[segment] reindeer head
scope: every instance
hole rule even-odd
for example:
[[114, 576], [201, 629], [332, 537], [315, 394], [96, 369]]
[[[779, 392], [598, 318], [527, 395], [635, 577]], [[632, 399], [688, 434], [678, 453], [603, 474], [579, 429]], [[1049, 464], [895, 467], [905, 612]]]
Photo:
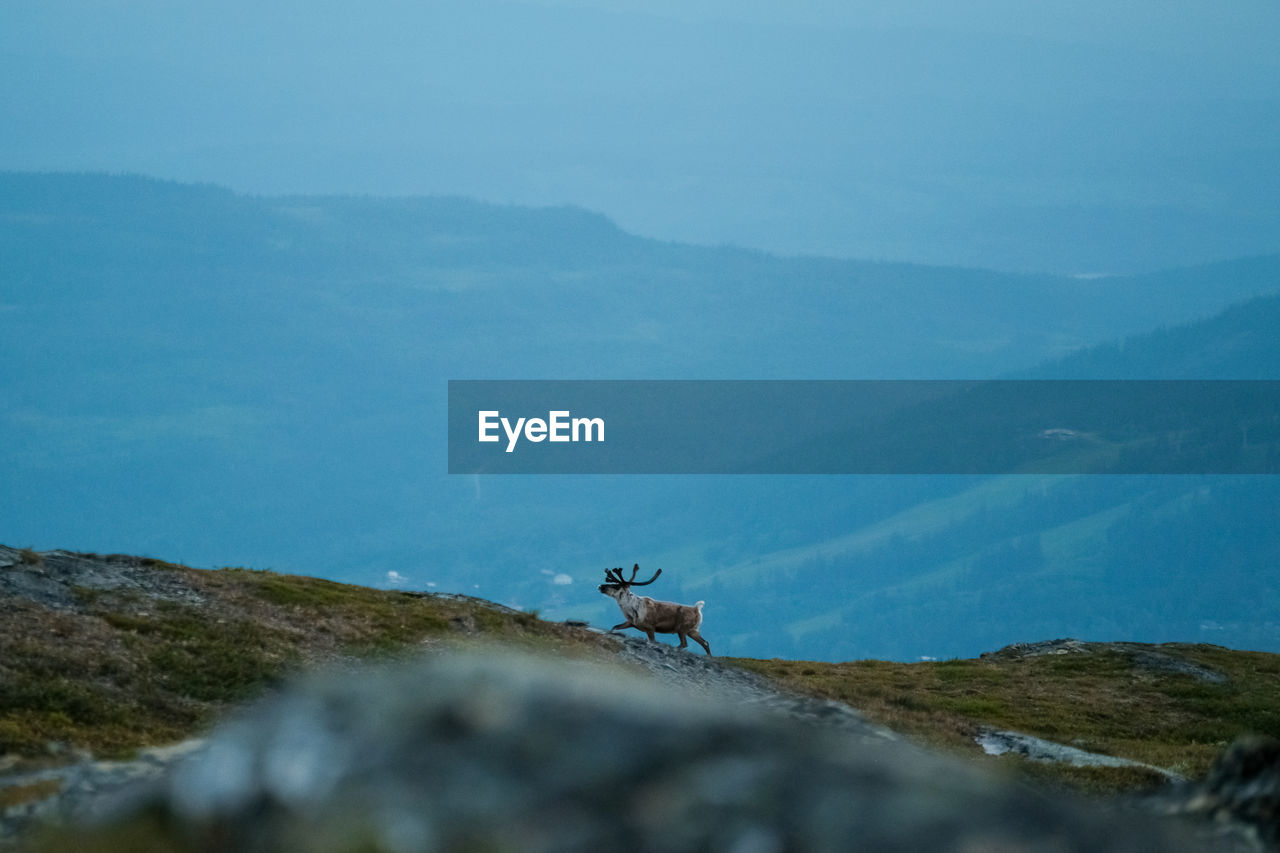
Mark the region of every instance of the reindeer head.
[[632, 586], [641, 586], [651, 584], [661, 573], [662, 569], [658, 569], [651, 579], [639, 583], [635, 579], [639, 569], [638, 563], [633, 568], [630, 579], [624, 579], [621, 567], [605, 570], [607, 582], [598, 586], [598, 591], [611, 597], [618, 599], [627, 594]]

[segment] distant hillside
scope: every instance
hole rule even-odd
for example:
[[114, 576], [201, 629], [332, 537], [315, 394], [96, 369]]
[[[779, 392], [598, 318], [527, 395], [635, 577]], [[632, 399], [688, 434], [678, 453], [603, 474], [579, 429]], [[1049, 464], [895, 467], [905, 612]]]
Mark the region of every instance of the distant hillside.
[[[287, 10], [228, 0], [197, 17], [160, 2], [103, 5], [76, 0], [46, 0], [6, 14], [0, 45], [7, 80], [31, 81], [0, 99], [12, 129], [0, 145], [0, 163], [23, 168], [99, 166], [191, 179], [218, 179], [262, 194], [318, 188], [389, 194], [435, 191], [526, 203], [566, 200], [607, 212], [637, 233], [715, 245], [726, 242], [796, 253], [903, 259], [1000, 269], [1125, 272], [1280, 250], [1275, 227], [1280, 215], [1280, 67], [1272, 53], [1278, 22], [1273, 3], [1185, 4], [1178, 15], [1154, 20], [1137, 0], [1096, 8], [990, 4], [960, 8], [938, 0], [875, 7], [813, 0], [785, 4], [565, 1], [540, 3], [476, 0], [316, 7], [300, 22]], [[241, 42], [251, 21], [255, 40]]]
[[[593, 589], [604, 567], [634, 562], [666, 568], [657, 597], [707, 601], [707, 637], [728, 654], [826, 659], [971, 655], [1031, 636], [1211, 641], [1252, 648], [1280, 648], [1269, 600], [1276, 547], [1271, 481], [906, 478], [450, 477], [444, 474], [445, 383], [452, 378], [976, 378], [1012, 374], [1085, 347], [1200, 318], [1243, 298], [1280, 291], [1280, 256], [1132, 278], [1076, 279], [770, 255], [641, 240], [582, 210], [502, 207], [449, 198], [258, 197], [128, 176], [0, 174], [0, 357], [8, 366], [0, 399], [0, 517], [6, 541], [128, 552], [150, 551], [203, 567], [226, 561], [383, 587], [454, 589], [561, 618], [604, 620], [610, 604]], [[1217, 356], [1216, 331], [1207, 330], [1178, 357], [1256, 376], [1262, 361]], [[1240, 313], [1242, 340], [1273, 341], [1264, 311]], [[1107, 369], [1101, 349], [1090, 368], [1127, 376], [1121, 360]]]
[[[1280, 479], [1273, 476], [1017, 476], [998, 478], [913, 478], [917, 500], [877, 520], [832, 528], [830, 534], [781, 548], [761, 549], [715, 569], [688, 592], [741, 613], [786, 581], [786, 632], [760, 628], [738, 640], [747, 646], [768, 642], [783, 655], [836, 661], [867, 656], [901, 660], [922, 656], [968, 656], [1030, 636], [1081, 636], [1095, 639], [1136, 638], [1151, 641], [1198, 640], [1244, 648], [1280, 651], [1280, 528], [1274, 510], [1280, 503]], [[1024, 378], [1280, 378], [1280, 297], [1264, 297], [1231, 307], [1215, 317], [1088, 349], [1066, 359], [1018, 375]], [[907, 490], [907, 484], [880, 482], [879, 488]], [[922, 482], [934, 483], [938, 491], [928, 495]], [[764, 514], [745, 523], [767, 525]], [[830, 595], [834, 578], [841, 595]]]
[[[1110, 379], [1273, 379], [1280, 377], [1280, 295], [1255, 297], [1202, 321], [1166, 327], [1116, 342], [1096, 345], [1019, 375], [1029, 378], [1057, 379], [1072, 378]], [[1242, 276], [1249, 267], [1266, 268], [1269, 260], [1239, 261]]]
[[[281, 370], [282, 347], [302, 347], [295, 366], [381, 364], [400, 373], [408, 364], [435, 375], [522, 375], [671, 377], [973, 377], [1022, 368], [1082, 346], [1201, 317], [1242, 298], [1280, 290], [1280, 256], [1130, 278], [1083, 279], [815, 258], [781, 258], [743, 250], [702, 248], [631, 237], [600, 216], [571, 208], [533, 209], [482, 204], [457, 198], [251, 197], [223, 190], [126, 176], [0, 173], [0, 256], [9, 272], [0, 292], [20, 346], [38, 329], [72, 332], [90, 308], [99, 321], [81, 348], [109, 333], [134, 335], [133, 365], [153, 368], [154, 359], [236, 345], [264, 359], [261, 369]], [[163, 345], [182, 332], [195, 335], [177, 354]], [[209, 380], [237, 362], [204, 363]], [[82, 349], [60, 354], [71, 363]]]

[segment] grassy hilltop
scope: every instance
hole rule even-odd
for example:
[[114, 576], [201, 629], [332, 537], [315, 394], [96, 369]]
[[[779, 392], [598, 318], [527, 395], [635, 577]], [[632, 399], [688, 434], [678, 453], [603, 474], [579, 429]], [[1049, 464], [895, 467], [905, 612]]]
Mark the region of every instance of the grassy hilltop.
[[120, 571], [124, 582], [112, 590], [69, 584], [70, 602], [54, 607], [0, 590], [0, 740], [0, 752], [32, 760], [68, 746], [115, 758], [144, 746], [180, 739], [204, 729], [229, 707], [262, 693], [301, 667], [387, 655], [455, 637], [480, 636], [506, 643], [589, 650], [600, 644], [598, 636], [473, 598], [374, 589], [313, 578], [238, 568], [200, 570], [155, 559], [113, 555], [39, 553], [24, 548], [18, 566], [0, 567], [0, 573], [70, 560]]
[[[874, 721], [935, 747], [976, 755], [975, 736], [983, 729], [1013, 730], [1096, 753], [1130, 759], [1194, 779], [1202, 777], [1216, 756], [1236, 737], [1249, 732], [1280, 737], [1280, 655], [1190, 644], [1084, 643], [1070, 653], [1027, 656], [1003, 652], [968, 660], [902, 663], [869, 660], [835, 664], [779, 660], [739, 662], [790, 687], [847, 702]], [[1139, 767], [1077, 767], [1010, 759], [1020, 770], [1088, 790], [1125, 790], [1163, 782], [1165, 774]]]
[[[235, 568], [200, 570], [155, 559], [0, 548], [0, 753], [6, 769], [40, 766], [86, 750], [99, 757], [123, 757], [144, 746], [169, 743], [202, 732], [232, 706], [265, 692], [299, 668], [379, 657], [470, 637], [576, 655], [616, 659], [616, 643], [600, 633], [464, 596], [373, 589], [314, 578]], [[982, 728], [1013, 730], [1099, 753], [1128, 758], [1196, 779], [1230, 740], [1248, 732], [1280, 737], [1280, 655], [1183, 644], [1060, 643], [1039, 655], [1015, 647], [977, 659], [913, 663], [858, 661], [835, 664], [780, 660], [729, 660], [725, 663], [757, 671], [783, 688], [843, 700], [878, 722], [924, 743], [982, 761], [1010, 764], [1086, 790], [1125, 790], [1159, 782], [1162, 774], [1136, 767], [1079, 768], [986, 757], [973, 741]]]

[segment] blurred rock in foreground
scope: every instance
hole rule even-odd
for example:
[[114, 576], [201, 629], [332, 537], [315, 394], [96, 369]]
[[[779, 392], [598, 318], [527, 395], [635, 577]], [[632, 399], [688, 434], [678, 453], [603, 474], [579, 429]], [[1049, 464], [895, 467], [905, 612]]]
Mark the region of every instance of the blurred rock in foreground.
[[1259, 849], [1280, 850], [1280, 741], [1262, 736], [1246, 736], [1238, 739], [1218, 757], [1206, 778], [1199, 783], [1176, 786], [1152, 793], [1148, 805], [1152, 810], [1169, 814], [1193, 815], [1221, 826], [1234, 826], [1241, 830], [1241, 837], [1251, 839]]
[[1214, 849], [1167, 824], [1086, 801], [1049, 796], [898, 742], [805, 722], [686, 692], [657, 680], [574, 662], [517, 657], [495, 651], [447, 654], [430, 661], [313, 678], [262, 702], [222, 727], [196, 756], [179, 763], [161, 782], [119, 804], [104, 825], [54, 842], [98, 850], [131, 849], [273, 851], [674, 851], [717, 850], [747, 853], [774, 851], [1170, 851]]

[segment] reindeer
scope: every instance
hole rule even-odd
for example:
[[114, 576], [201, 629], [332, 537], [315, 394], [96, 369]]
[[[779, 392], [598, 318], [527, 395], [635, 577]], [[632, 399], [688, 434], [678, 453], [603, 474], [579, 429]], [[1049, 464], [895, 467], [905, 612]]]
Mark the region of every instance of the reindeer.
[[615, 598], [627, 620], [614, 626], [611, 631], [632, 627], [647, 633], [649, 641], [653, 642], [655, 633], [677, 633], [680, 639], [679, 648], [687, 649], [687, 637], [691, 637], [705, 649], [707, 656], [711, 655], [710, 645], [699, 633], [702, 620], [702, 608], [705, 602], [699, 601], [694, 605], [683, 605], [635, 595], [631, 591], [631, 587], [648, 585], [655, 581], [663, 570], [659, 569], [649, 581], [639, 582], [635, 580], [640, 567], [636, 564], [629, 579], [624, 579], [622, 567], [604, 570], [607, 582], [598, 587], [599, 592]]

